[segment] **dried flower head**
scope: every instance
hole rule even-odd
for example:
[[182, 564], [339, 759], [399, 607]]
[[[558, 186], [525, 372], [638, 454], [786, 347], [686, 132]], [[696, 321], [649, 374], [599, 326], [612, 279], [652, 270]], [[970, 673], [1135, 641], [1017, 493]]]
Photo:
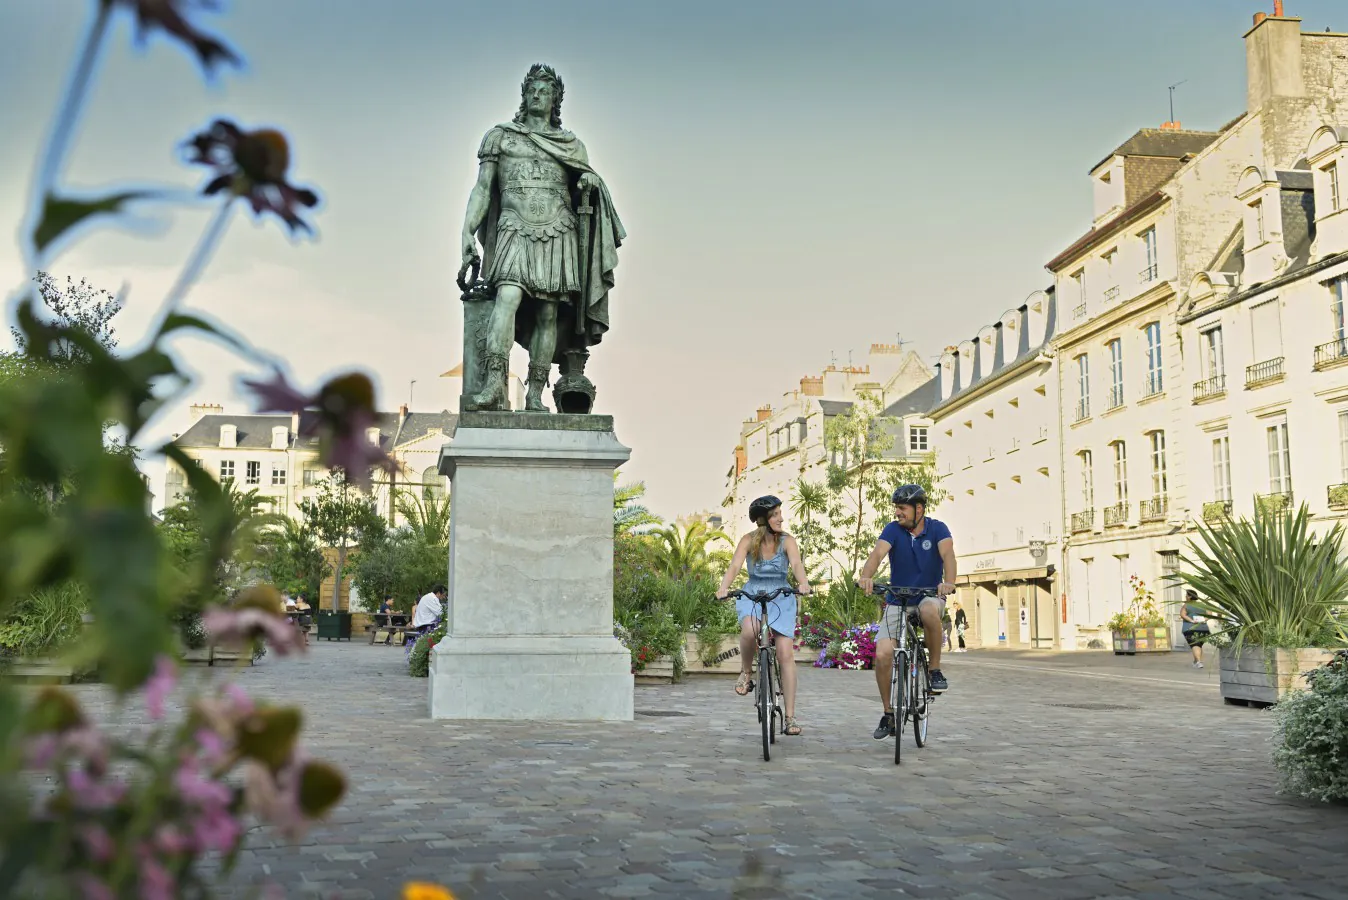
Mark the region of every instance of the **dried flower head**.
[[232, 121], [220, 119], [188, 141], [189, 163], [204, 165], [214, 170], [216, 176], [203, 187], [203, 194], [209, 196], [225, 191], [248, 200], [255, 214], [259, 216], [269, 212], [281, 218], [293, 232], [300, 230], [311, 233], [312, 227], [299, 217], [299, 207], [315, 207], [319, 196], [312, 190], [290, 184], [286, 178], [291, 159], [288, 142], [282, 133], [273, 129], [243, 130]]
[[138, 40], [143, 41], [148, 31], [158, 28], [180, 41], [194, 52], [208, 72], [217, 64], [227, 62], [237, 66], [241, 64], [241, 60], [234, 51], [220, 41], [197, 30], [188, 20], [185, 10], [192, 7], [203, 9], [215, 9], [217, 5], [209, 0], [100, 0], [104, 9], [120, 6], [130, 10], [136, 18]]

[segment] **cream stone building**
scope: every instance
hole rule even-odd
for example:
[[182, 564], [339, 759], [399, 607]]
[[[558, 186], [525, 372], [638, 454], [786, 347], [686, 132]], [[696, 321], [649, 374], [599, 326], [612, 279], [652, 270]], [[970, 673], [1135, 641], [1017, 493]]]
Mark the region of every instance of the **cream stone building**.
[[[823, 441], [825, 422], [849, 409], [861, 392], [869, 392], [888, 408], [906, 408], [899, 402], [932, 381], [932, 370], [914, 351], [905, 351], [900, 344], [872, 344], [864, 365], [842, 367], [830, 365], [817, 376], [802, 377], [798, 388], [784, 394], [778, 406], [765, 405], [743, 423], [733, 462], [726, 475], [723, 529], [736, 540], [751, 527], [747, 517], [749, 504], [759, 496], [773, 493], [789, 505], [797, 479], [822, 480], [828, 461]], [[923, 411], [911, 411], [900, 415], [900, 433], [895, 435], [894, 459], [926, 456], [929, 437]]]
[[932, 512], [950, 527], [959, 564], [956, 598], [969, 617], [968, 646], [1052, 649], [1060, 647], [1061, 613], [1057, 585], [1060, 570], [1058, 384], [1052, 343], [1059, 320], [1053, 288], [1032, 294], [1021, 307], [1008, 310], [971, 339], [946, 349], [938, 366], [938, 392], [928, 413], [940, 485], [950, 496]]
[[[274, 511], [298, 519], [300, 501], [314, 497], [319, 483], [328, 477], [330, 471], [319, 463], [317, 439], [301, 437], [302, 415], [229, 415], [220, 405], [204, 404], [191, 407], [193, 421], [188, 430], [173, 439], [177, 446], [220, 481], [230, 480], [242, 491], [257, 490]], [[409, 491], [418, 494], [427, 487], [442, 496], [448, 491], [448, 480], [437, 472], [438, 453], [452, 433], [458, 416], [449, 412], [431, 413], [409, 412], [405, 405], [396, 413], [378, 413], [375, 425], [367, 430], [366, 439], [380, 446], [397, 463], [397, 472], [378, 476], [372, 492], [379, 512], [394, 526], [404, 523], [390, 499], [396, 492]], [[186, 490], [185, 472], [170, 459], [166, 467], [164, 502], [167, 507], [179, 501]]]
[[[1183, 131], [1175, 123], [1137, 133], [1091, 171], [1096, 212], [1092, 229], [1048, 263], [1066, 319], [1054, 341], [1060, 390], [1064, 543], [1065, 646], [1097, 646], [1109, 640], [1103, 623], [1130, 601], [1129, 577], [1138, 576], [1164, 601], [1178, 601], [1181, 588], [1164, 577], [1179, 571], [1179, 556], [1203, 502], [1213, 500], [1210, 453], [1229, 404], [1248, 399], [1247, 410], [1278, 444], [1277, 464], [1288, 464], [1287, 429], [1272, 422], [1282, 408], [1270, 392], [1225, 400], [1229, 342], [1212, 314], [1228, 299], [1261, 309], [1249, 339], [1253, 387], [1276, 383], [1282, 352], [1274, 307], [1259, 302], [1273, 296], [1239, 290], [1247, 230], [1259, 244], [1246, 284], [1293, 270], [1285, 257], [1299, 248], [1270, 246], [1274, 229], [1289, 224], [1293, 241], [1307, 176], [1329, 185], [1328, 163], [1313, 176], [1307, 157], [1312, 138], [1346, 99], [1348, 35], [1301, 32], [1298, 18], [1260, 16], [1246, 36], [1248, 111], [1216, 132]], [[1321, 137], [1322, 164], [1335, 154], [1329, 139]], [[1178, 642], [1178, 617], [1171, 617]]]

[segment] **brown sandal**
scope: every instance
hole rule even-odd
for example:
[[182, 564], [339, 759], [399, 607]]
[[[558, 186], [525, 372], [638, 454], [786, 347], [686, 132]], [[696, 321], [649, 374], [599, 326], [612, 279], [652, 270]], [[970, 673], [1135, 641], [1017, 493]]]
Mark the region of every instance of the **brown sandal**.
[[797, 736], [801, 735], [802, 731], [795, 718], [793, 717], [787, 719], [782, 733], [787, 736]]
[[741, 672], [735, 686], [735, 691], [739, 696], [746, 696], [753, 687], [753, 685], [751, 673], [745, 672]]

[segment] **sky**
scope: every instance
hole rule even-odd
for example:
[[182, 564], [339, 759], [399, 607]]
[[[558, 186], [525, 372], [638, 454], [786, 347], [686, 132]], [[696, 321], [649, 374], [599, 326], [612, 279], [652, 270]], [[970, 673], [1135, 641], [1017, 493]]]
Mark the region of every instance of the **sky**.
[[[185, 304], [242, 334], [304, 387], [354, 367], [374, 377], [382, 408], [439, 411], [452, 403], [446, 372], [461, 359], [461, 312], [454, 280], [463, 215], [482, 134], [515, 113], [523, 74], [536, 60], [553, 64], [566, 83], [562, 122], [584, 141], [627, 229], [611, 300], [612, 329], [591, 356], [597, 412], [614, 415], [617, 437], [633, 451], [622, 478], [646, 482], [651, 509], [668, 518], [719, 506], [741, 422], [829, 363], [899, 336], [930, 361], [1051, 281], [1043, 265], [1090, 226], [1090, 168], [1135, 131], [1169, 119], [1167, 86], [1175, 83], [1175, 115], [1188, 128], [1213, 130], [1245, 111], [1244, 34], [1262, 3], [1245, 0], [994, 0], [786, 2], [727, 0], [446, 3], [434, 0], [224, 0], [222, 13], [193, 19], [242, 53], [247, 65], [205, 83], [194, 60], [161, 34], [139, 45], [124, 13], [105, 47], [63, 183], [74, 188], [166, 183], [192, 192], [203, 183], [176, 148], [217, 116], [281, 129], [291, 141], [291, 180], [319, 191], [315, 240], [292, 241], [276, 221], [238, 216]], [[0, 0], [0, 290], [9, 293], [30, 277], [18, 243], [34, 166], [96, 0]], [[46, 267], [127, 295], [116, 324], [124, 347], [140, 339], [209, 218], [210, 206], [188, 203], [142, 210], [133, 227], [90, 230]], [[267, 370], [201, 338], [183, 337], [171, 346], [196, 379], [180, 401], [156, 419], [145, 443], [187, 430], [192, 402], [219, 402], [234, 414], [252, 411], [237, 379]], [[1339, 0], [1287, 0], [1305, 31], [1348, 30], [1348, 7]], [[153, 489], [162, 494], [162, 466], [151, 465]]]

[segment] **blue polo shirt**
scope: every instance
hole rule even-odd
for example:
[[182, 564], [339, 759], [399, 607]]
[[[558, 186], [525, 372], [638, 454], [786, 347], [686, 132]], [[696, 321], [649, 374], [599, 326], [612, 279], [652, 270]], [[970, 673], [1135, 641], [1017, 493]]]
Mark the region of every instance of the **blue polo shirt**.
[[890, 583], [899, 587], [934, 587], [942, 583], [944, 566], [938, 549], [941, 541], [952, 538], [949, 528], [941, 521], [931, 518], [925, 518], [923, 532], [915, 537], [893, 520], [883, 530], [879, 539], [889, 544]]

